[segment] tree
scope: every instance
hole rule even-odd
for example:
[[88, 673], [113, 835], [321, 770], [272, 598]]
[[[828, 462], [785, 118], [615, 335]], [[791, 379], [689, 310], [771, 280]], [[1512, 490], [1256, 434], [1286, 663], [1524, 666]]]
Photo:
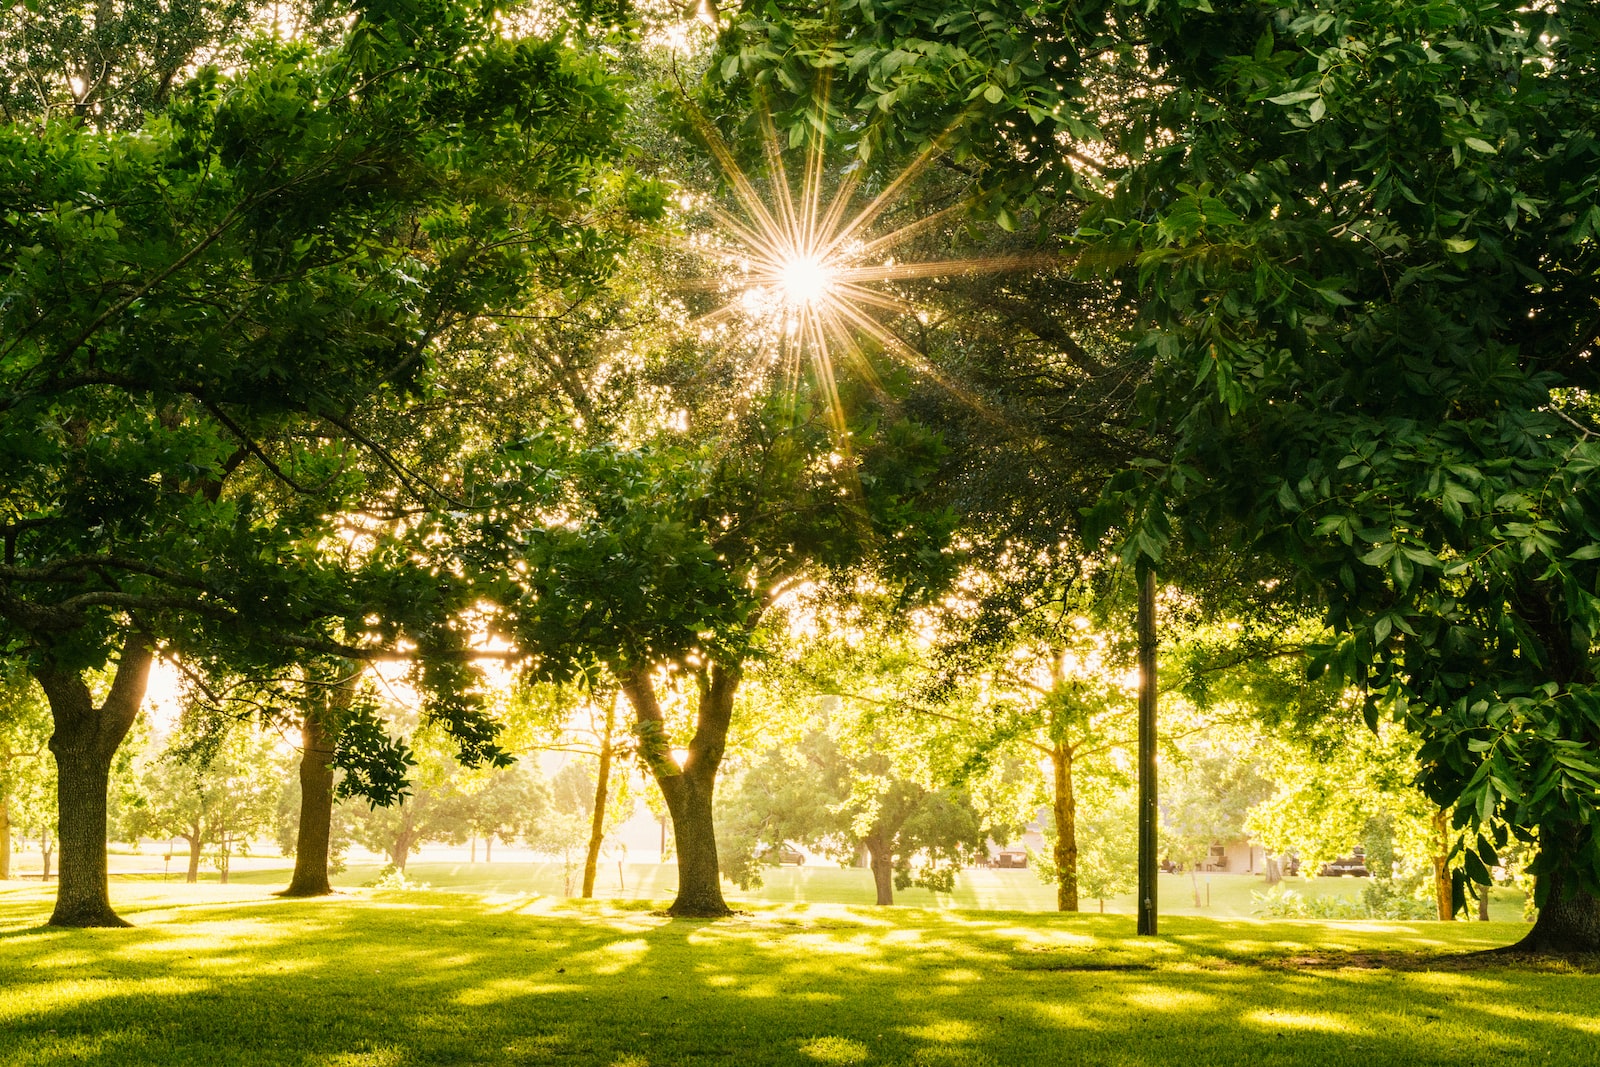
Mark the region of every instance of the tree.
[[271, 825], [276, 815], [281, 767], [272, 752], [274, 739], [227, 723], [198, 723], [193, 709], [164, 750], [148, 758], [137, 774], [132, 797], [126, 803], [122, 831], [130, 837], [182, 838], [189, 846], [186, 881], [196, 883], [203, 851], [213, 845], [222, 883], [228, 882], [231, 855]]
[[1440, 812], [1416, 786], [1416, 737], [1394, 723], [1381, 723], [1377, 731], [1368, 730], [1351, 707], [1344, 718], [1328, 720], [1314, 728], [1279, 732], [1262, 738], [1263, 771], [1273, 784], [1272, 794], [1251, 809], [1245, 827], [1272, 852], [1293, 851], [1300, 860], [1302, 872], [1308, 876], [1358, 843], [1364, 846], [1374, 879], [1432, 880], [1438, 919], [1449, 920], [1454, 913], [1447, 863], [1450, 843], [1440, 824]]
[[[892, 905], [894, 890], [916, 885], [949, 893], [957, 871], [984, 854], [989, 828], [964, 788], [919, 783], [905, 764], [920, 762], [914, 752], [902, 751], [898, 762], [884, 734], [845, 727], [843, 736], [834, 737], [825, 718], [793, 748], [775, 748], [759, 756], [737, 781], [724, 804], [724, 836], [736, 856], [732, 866], [742, 885], [760, 884], [757, 860], [795, 841], [848, 863], [864, 852], [873, 875], [877, 905]], [[834, 715], [831, 720], [837, 729], [842, 717]]]
[[[524, 586], [508, 604], [507, 623], [522, 646], [537, 653], [534, 676], [558, 680], [607, 674], [617, 679], [634, 710], [637, 751], [659, 786], [672, 816], [680, 876], [674, 915], [727, 915], [721, 893], [712, 799], [746, 665], [784, 594], [809, 576], [851, 570], [914, 573], [935, 582], [950, 524], [943, 509], [919, 510], [919, 489], [941, 454], [936, 437], [907, 422], [859, 427], [854, 458], [824, 463], [832, 438], [824, 415], [778, 396], [734, 418], [701, 411], [714, 437], [693, 448], [667, 441], [641, 450], [601, 444], [579, 452], [556, 440], [544, 440], [513, 461], [537, 471], [520, 480], [531, 489], [523, 526], [514, 545]], [[679, 677], [694, 687], [695, 718], [678, 763], [662, 699], [663, 685]], [[540, 521], [557, 505], [568, 519], [558, 526]]]
[[739, 63], [768, 77], [825, 64], [884, 112], [883, 133], [855, 138], [863, 145], [930, 138], [941, 128], [1006, 206], [1081, 199], [1080, 263], [1138, 301], [1141, 325], [1132, 339], [1150, 367], [1135, 409], [1172, 444], [1113, 483], [1101, 521], [1118, 526], [1129, 555], [1160, 561], [1171, 534], [1274, 557], [1293, 572], [1299, 592], [1320, 599], [1338, 642], [1317, 662], [1371, 694], [1370, 718], [1393, 713], [1422, 739], [1422, 781], [1433, 802], [1452, 810], [1458, 878], [1482, 882], [1508, 835], [1538, 844], [1540, 918], [1523, 947], [1546, 951], [1600, 947], [1593, 654], [1595, 563], [1590, 412], [1600, 169], [1594, 165], [1596, 13], [1587, 3], [1337, 1], [1286, 5], [1196, 0], [1154, 6], [1129, 2], [991, 6], [951, 19], [933, 5], [859, 5], [821, 21], [774, 2], [754, 5]]
[[1196, 908], [1202, 904], [1196, 870], [1209, 860], [1211, 846], [1242, 836], [1250, 809], [1269, 795], [1271, 788], [1250, 748], [1225, 737], [1188, 742], [1168, 764], [1161, 830], [1162, 849], [1168, 857], [1190, 869]]
[[46, 792], [39, 787], [49, 771], [47, 753], [49, 726], [48, 709], [34, 682], [22, 670], [0, 663], [0, 881], [11, 878], [13, 824], [21, 825], [20, 812], [24, 797]]
[[264, 3], [257, 0], [201, 0], [197, 3], [167, 4], [146, 0], [100, 0], [92, 6], [65, 0], [38, 0], [14, 8], [0, 30], [0, 120], [7, 123], [65, 118], [92, 124], [98, 129], [135, 127], [148, 115], [158, 113], [179, 92], [190, 71], [198, 67], [239, 65], [253, 37], [266, 33], [325, 44], [337, 31], [342, 6], [317, 0]]
[[[71, 121], [0, 130], [0, 244], [9, 273], [0, 362], [0, 451], [11, 474], [0, 500], [0, 620], [7, 648], [22, 647], [51, 704], [60, 772], [63, 875], [53, 922], [65, 925], [116, 925], [104, 881], [105, 782], [110, 761], [135, 717], [156, 655], [268, 675], [308, 652], [361, 660], [392, 655], [401, 632], [417, 647], [417, 680], [437, 717], [455, 727], [466, 760], [497, 759], [492, 726], [471, 698], [453, 608], [471, 596], [398, 544], [340, 565], [327, 550], [341, 515], [391, 516], [423, 490], [402, 472], [403, 493], [362, 479], [359, 464], [395, 464], [358, 426], [364, 413], [421, 396], [443, 338], [487, 309], [516, 303], [548, 279], [577, 286], [607, 270], [616, 248], [581, 213], [595, 199], [588, 177], [610, 152], [621, 109], [596, 64], [551, 41], [505, 39], [491, 13], [441, 5], [398, 13], [380, 1], [365, 5], [340, 49], [319, 55], [300, 43], [264, 49], [236, 75], [198, 74], [144, 132], [96, 134]], [[83, 672], [116, 664], [105, 698], [93, 697]]]

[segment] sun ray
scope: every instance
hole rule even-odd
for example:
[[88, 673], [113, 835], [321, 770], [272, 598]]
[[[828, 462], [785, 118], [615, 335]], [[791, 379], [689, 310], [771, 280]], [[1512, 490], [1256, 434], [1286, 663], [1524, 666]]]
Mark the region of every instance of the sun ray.
[[[902, 364], [992, 418], [1000, 418], [990, 403], [948, 378], [883, 319], [918, 316], [917, 306], [898, 282], [1058, 268], [1066, 262], [1058, 255], [1041, 252], [902, 262], [888, 253], [969, 210], [975, 200], [965, 197], [877, 236], [868, 233], [942, 153], [946, 136], [937, 137], [861, 207], [854, 207], [866, 170], [859, 162], [829, 179], [823, 135], [808, 128], [799, 167], [791, 168], [769, 109], [759, 107], [757, 123], [767, 191], [762, 195], [713, 124], [691, 106], [692, 122], [725, 176], [738, 210], [710, 203], [706, 209], [717, 229], [674, 247], [708, 258], [726, 269], [719, 279], [685, 283], [682, 288], [720, 291], [728, 297], [722, 305], [690, 322], [698, 328], [720, 327], [739, 317], [766, 321], [766, 328], [752, 336], [758, 345], [764, 333], [774, 352], [767, 364], [782, 381], [790, 401], [797, 400], [801, 374], [808, 366], [842, 456], [849, 453], [848, 434], [836, 372], [836, 363], [880, 397], [885, 391], [868, 348]], [[825, 77], [811, 104], [826, 121], [830, 83]]]

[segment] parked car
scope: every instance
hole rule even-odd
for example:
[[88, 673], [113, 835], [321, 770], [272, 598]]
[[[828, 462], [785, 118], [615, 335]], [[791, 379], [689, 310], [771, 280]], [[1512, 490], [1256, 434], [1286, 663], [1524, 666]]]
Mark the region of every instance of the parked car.
[[786, 865], [802, 866], [806, 863], [804, 854], [789, 845], [785, 844], [780, 846], [775, 850], [768, 848], [763, 848], [756, 853], [759, 860], [766, 863], [774, 863], [781, 866]]
[[1320, 876], [1340, 876], [1369, 877], [1370, 873], [1365, 861], [1364, 848], [1356, 846], [1348, 856], [1338, 858], [1322, 866], [1319, 871]]

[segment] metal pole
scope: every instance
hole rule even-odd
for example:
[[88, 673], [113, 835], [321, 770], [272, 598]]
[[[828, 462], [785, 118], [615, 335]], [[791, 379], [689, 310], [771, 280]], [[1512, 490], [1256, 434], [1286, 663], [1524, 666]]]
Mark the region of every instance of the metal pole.
[[1138, 752], [1139, 826], [1138, 857], [1138, 935], [1157, 935], [1158, 901], [1157, 878], [1157, 844], [1159, 821], [1156, 771], [1156, 717], [1157, 697], [1155, 601], [1155, 573], [1146, 563], [1140, 566], [1137, 628], [1138, 632], [1139, 686]]

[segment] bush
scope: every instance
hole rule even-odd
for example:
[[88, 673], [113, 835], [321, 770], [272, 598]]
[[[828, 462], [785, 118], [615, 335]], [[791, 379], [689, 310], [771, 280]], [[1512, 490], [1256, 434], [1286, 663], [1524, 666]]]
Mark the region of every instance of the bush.
[[1412, 886], [1392, 879], [1373, 878], [1364, 889], [1360, 899], [1354, 900], [1342, 897], [1308, 898], [1303, 894], [1280, 884], [1265, 893], [1253, 892], [1254, 914], [1267, 918], [1355, 919], [1398, 920], [1432, 919], [1435, 915], [1431, 903], [1412, 896]]

